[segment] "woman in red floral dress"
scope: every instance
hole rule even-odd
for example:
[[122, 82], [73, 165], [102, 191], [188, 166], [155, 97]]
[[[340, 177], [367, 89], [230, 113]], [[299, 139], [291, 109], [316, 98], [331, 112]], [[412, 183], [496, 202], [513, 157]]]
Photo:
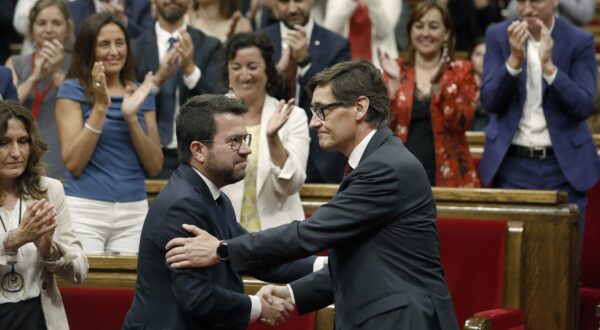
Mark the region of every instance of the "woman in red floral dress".
[[405, 143], [406, 147], [422, 162], [432, 185], [444, 187], [480, 187], [480, 182], [466, 140], [465, 132], [473, 121], [476, 102], [477, 87], [473, 76], [471, 63], [463, 60], [452, 60], [454, 41], [455, 37], [452, 22], [447, 10], [433, 1], [425, 1], [418, 4], [413, 11], [407, 26], [410, 36], [410, 52], [408, 61], [390, 58], [387, 54], [379, 52], [378, 56], [384, 70], [391, 102], [390, 127]]

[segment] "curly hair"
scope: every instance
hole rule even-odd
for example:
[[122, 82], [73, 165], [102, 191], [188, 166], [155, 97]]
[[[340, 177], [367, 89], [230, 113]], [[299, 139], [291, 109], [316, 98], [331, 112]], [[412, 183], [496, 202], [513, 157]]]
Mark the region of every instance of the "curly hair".
[[[47, 190], [41, 187], [40, 178], [45, 172], [46, 168], [45, 164], [41, 161], [42, 156], [48, 149], [47, 144], [43, 141], [38, 133], [33, 116], [22, 106], [17, 103], [0, 101], [0, 137], [4, 136], [8, 129], [8, 123], [10, 119], [15, 119], [22, 122], [29, 136], [30, 150], [25, 170], [16, 180], [17, 193], [32, 199], [41, 199], [46, 198]], [[0, 204], [4, 202], [4, 194], [0, 189]]]

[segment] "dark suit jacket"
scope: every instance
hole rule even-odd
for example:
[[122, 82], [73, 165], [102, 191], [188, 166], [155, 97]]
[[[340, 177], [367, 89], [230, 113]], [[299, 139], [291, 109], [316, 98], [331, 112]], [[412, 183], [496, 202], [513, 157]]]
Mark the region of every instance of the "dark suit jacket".
[[18, 101], [18, 96], [16, 88], [13, 83], [13, 78], [11, 70], [5, 67], [0, 65], [0, 95], [2, 96], [2, 100], [7, 101], [7, 100]]
[[[135, 38], [154, 27], [154, 20], [151, 14], [151, 5], [150, 0], [125, 0], [125, 14], [128, 18], [127, 29], [128, 36], [131, 38]], [[74, 23], [76, 32], [77, 34], [83, 22], [90, 16], [96, 13], [96, 11], [93, 0], [75, 0], [73, 1], [68, 1], [69, 12]]]
[[[306, 91], [305, 87], [311, 78], [321, 71], [337, 63], [351, 60], [350, 48], [348, 40], [335, 33], [315, 24], [311, 35], [309, 49], [309, 54], [311, 58], [311, 66], [304, 76], [299, 77], [298, 83], [300, 87], [300, 91], [298, 105], [305, 110], [309, 121], [313, 117], [309, 107], [311, 100]], [[326, 151], [320, 148], [316, 131], [310, 128], [310, 134], [311, 140], [310, 144], [309, 159], [307, 165], [307, 177], [306, 182], [311, 183], [339, 183], [342, 178], [343, 170], [346, 164], [346, 159], [340, 154], [336, 152]], [[276, 23], [262, 30], [271, 40], [275, 46], [274, 60], [279, 61], [281, 54], [281, 33], [280, 24]], [[278, 98], [283, 98], [283, 94], [279, 95], [274, 95]]]
[[298, 310], [302, 313], [321, 308], [335, 302], [335, 329], [458, 329], [449, 292], [445, 282], [439, 256], [435, 203], [429, 183], [422, 165], [387, 127], [378, 130], [369, 143], [357, 167], [341, 182], [338, 193], [329, 202], [318, 209], [310, 219], [273, 228], [251, 235], [245, 235], [228, 240], [231, 264], [235, 270], [242, 271], [308, 255], [329, 248], [329, 268], [312, 274], [291, 283]]
[[[190, 34], [194, 45], [194, 62], [201, 71], [201, 77], [195, 87], [191, 90], [187, 88], [183, 81], [183, 76], [180, 70], [177, 70], [177, 84], [179, 88], [179, 103], [182, 104], [190, 97], [206, 93], [220, 93], [224, 91], [219, 88], [219, 61], [221, 43], [218, 39], [210, 37], [198, 30], [188, 27], [187, 30]], [[136, 58], [136, 79], [141, 82], [149, 71], [157, 73], [160, 61], [158, 53], [157, 39], [155, 29], [151, 28], [138, 38], [132, 41], [132, 50]], [[157, 120], [161, 142], [163, 146], [169, 143], [172, 139], [174, 116], [173, 111], [165, 111], [160, 108], [162, 94], [159, 92], [156, 98], [157, 110]]]
[[[591, 34], [556, 17], [554, 28], [551, 33], [554, 43], [552, 58], [558, 70], [556, 78], [550, 87], [543, 78], [542, 106], [555, 154], [564, 175], [569, 182], [576, 190], [585, 191], [593, 186], [600, 176], [600, 163], [592, 136], [586, 124], [586, 119], [591, 115], [594, 105], [596, 86], [596, 68], [594, 39]], [[526, 87], [527, 70], [526, 63], [517, 77], [513, 77], [507, 70], [505, 64], [510, 52], [507, 31], [510, 20], [495, 25], [489, 28], [486, 35], [486, 47], [481, 94], [482, 105], [490, 114], [490, 121], [486, 129], [486, 141], [480, 167], [480, 175], [485, 186], [489, 185], [500, 167], [518, 127], [522, 114], [527, 92]]]
[[[219, 239], [231, 238], [247, 233], [236, 221], [234, 211], [229, 200], [225, 194], [220, 194], [225, 200], [225, 211], [218, 207], [207, 186], [199, 175], [188, 164], [182, 164], [172, 176], [167, 185], [156, 198], [151, 207], [145, 221], [142, 232], [138, 259], [136, 291], [132, 305], [126, 317], [124, 329], [245, 329], [248, 323], [252, 301], [243, 293], [242, 277], [227, 263], [221, 263], [209, 268], [171, 269], [165, 260], [165, 246], [171, 238], [191, 236], [182, 227], [183, 223], [197, 225]], [[251, 274], [262, 280], [283, 283], [296, 279], [311, 272], [315, 258], [313, 257], [265, 270], [264, 268]]]

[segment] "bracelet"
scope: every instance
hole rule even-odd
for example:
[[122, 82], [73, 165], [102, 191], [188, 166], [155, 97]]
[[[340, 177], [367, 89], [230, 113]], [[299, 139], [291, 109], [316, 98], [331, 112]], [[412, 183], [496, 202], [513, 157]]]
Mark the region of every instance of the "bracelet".
[[102, 130], [99, 130], [94, 128], [86, 122], [84, 125], [85, 129], [86, 128], [92, 132], [99, 135], [100, 134], [102, 133]]
[[7, 234], [5, 241], [4, 240], [5, 251], [7, 255], [16, 255], [17, 251], [12, 251], [12, 247], [13, 249], [15, 245], [14, 242], [14, 230], [10, 230]]

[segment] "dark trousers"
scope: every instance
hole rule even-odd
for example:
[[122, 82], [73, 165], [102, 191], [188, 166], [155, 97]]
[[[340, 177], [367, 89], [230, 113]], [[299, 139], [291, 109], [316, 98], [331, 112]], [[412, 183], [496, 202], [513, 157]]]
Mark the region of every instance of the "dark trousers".
[[569, 202], [577, 205], [580, 213], [579, 230], [581, 242], [583, 237], [583, 233], [585, 217], [585, 212], [587, 204], [586, 192], [579, 191], [573, 188], [564, 176], [562, 172], [555, 156], [551, 155], [544, 159], [536, 159], [507, 155], [499, 169], [494, 179], [494, 187], [498, 188], [517, 189], [531, 189], [564, 191], [568, 193]]

